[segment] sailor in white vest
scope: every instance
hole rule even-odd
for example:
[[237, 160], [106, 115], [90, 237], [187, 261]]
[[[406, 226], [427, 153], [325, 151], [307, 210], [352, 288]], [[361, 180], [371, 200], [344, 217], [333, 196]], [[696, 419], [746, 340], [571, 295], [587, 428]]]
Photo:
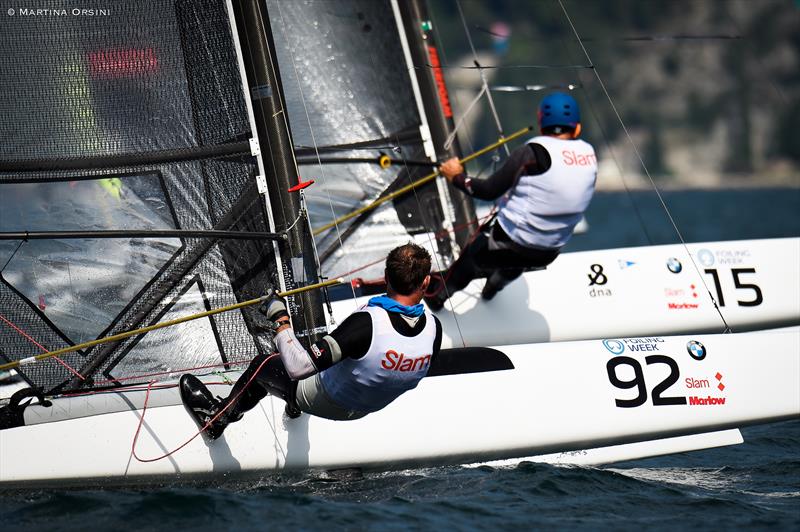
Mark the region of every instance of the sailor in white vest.
[[597, 172], [597, 161], [593, 147], [589, 143], [578, 139], [581, 129], [579, 106], [573, 97], [564, 93], [553, 93], [544, 98], [539, 107], [538, 116], [541, 135], [534, 137], [512, 152], [502, 168], [486, 179], [473, 179], [467, 176], [461, 163], [455, 157], [441, 165], [440, 172], [457, 188], [476, 198], [487, 200], [502, 198], [496, 218], [483, 226], [473, 241], [466, 246], [458, 259], [426, 293], [425, 300], [434, 312], [439, 310], [453, 293], [464, 288], [475, 278], [488, 277], [481, 294], [484, 299], [492, 299], [497, 292], [528, 269], [544, 268], [556, 259], [560, 250], [568, 241], [589, 204], [594, 192]]
[[280, 356], [258, 355], [237, 381], [227, 399], [217, 400], [196, 376], [184, 375], [180, 382], [182, 398], [198, 423], [203, 427], [216, 417], [206, 432], [211, 439], [218, 438], [229, 423], [239, 419], [269, 393], [283, 398], [287, 403], [286, 414], [295, 418], [302, 412], [334, 420], [354, 420], [383, 408], [405, 392], [414, 388], [428, 372], [440, 349], [442, 338], [441, 322], [420, 303], [430, 281], [431, 257], [423, 247], [410, 243], [392, 250], [387, 257], [385, 272], [388, 294], [370, 299], [368, 304], [349, 316], [334, 330], [310, 347], [310, 354], [298, 341], [291, 327], [285, 302], [277, 297], [268, 300], [260, 309], [276, 326], [275, 342]]

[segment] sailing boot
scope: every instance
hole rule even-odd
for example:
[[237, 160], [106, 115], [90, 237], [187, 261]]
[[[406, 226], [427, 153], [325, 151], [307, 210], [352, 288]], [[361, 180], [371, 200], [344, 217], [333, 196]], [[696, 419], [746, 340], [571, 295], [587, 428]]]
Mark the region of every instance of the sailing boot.
[[223, 403], [219, 398], [215, 398], [204, 384], [194, 375], [187, 374], [180, 377], [179, 387], [182, 400], [185, 406], [201, 428], [208, 426], [205, 430], [207, 437], [213, 440], [219, 438], [229, 423], [241, 419], [241, 413], [236, 413], [232, 416], [230, 410], [224, 413], [215, 420], [211, 421], [222, 409]]
[[481, 294], [482, 299], [486, 300], [490, 300], [501, 290], [515, 279], [521, 275], [522, 269], [518, 269], [496, 270], [489, 275], [483, 288]]
[[484, 300], [490, 300], [506, 285], [497, 271], [496, 271], [487, 277], [486, 281], [481, 293], [481, 298]]

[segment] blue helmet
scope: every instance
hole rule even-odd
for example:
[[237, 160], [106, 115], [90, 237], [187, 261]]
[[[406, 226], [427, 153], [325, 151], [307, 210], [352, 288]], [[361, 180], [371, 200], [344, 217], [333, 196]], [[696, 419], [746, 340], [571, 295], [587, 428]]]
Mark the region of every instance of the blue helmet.
[[571, 96], [565, 93], [552, 93], [544, 98], [539, 105], [538, 116], [540, 128], [544, 128], [552, 126], [565, 126], [575, 129], [581, 120], [580, 115], [580, 110], [577, 101]]

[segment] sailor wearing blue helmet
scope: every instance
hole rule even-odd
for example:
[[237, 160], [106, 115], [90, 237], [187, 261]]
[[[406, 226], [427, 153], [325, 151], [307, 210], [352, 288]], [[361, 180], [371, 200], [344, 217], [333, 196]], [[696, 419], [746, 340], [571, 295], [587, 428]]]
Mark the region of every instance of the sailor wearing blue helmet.
[[439, 279], [438, 283], [432, 283], [425, 300], [432, 310], [438, 311], [453, 293], [464, 288], [475, 278], [487, 277], [481, 297], [488, 300], [526, 270], [543, 268], [555, 260], [561, 249], [569, 240], [590, 202], [594, 192], [597, 172], [597, 160], [594, 149], [589, 143], [578, 139], [581, 132], [580, 110], [577, 101], [567, 93], [553, 93], [543, 99], [538, 110], [540, 133], [512, 152], [500, 170], [485, 179], [470, 178], [456, 157], [441, 164], [440, 173], [457, 188], [476, 198], [490, 200], [501, 198], [496, 217], [482, 227], [476, 238], [463, 249], [459, 258]]

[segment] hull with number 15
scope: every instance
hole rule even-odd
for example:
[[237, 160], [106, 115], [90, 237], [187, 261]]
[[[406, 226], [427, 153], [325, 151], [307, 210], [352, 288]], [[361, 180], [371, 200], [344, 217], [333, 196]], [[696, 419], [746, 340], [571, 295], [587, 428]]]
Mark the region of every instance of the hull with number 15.
[[[624, 248], [561, 254], [546, 270], [528, 272], [501, 291], [490, 301], [481, 300], [480, 295], [484, 280], [476, 280], [463, 291], [456, 293], [437, 315], [442, 321], [445, 335], [443, 346], [501, 345], [655, 334], [667, 335], [697, 332], [724, 332], [727, 326], [736, 332], [800, 325], [800, 238], [768, 239]], [[369, 298], [363, 297], [355, 301], [348, 299], [334, 303], [334, 317], [338, 323]]]

